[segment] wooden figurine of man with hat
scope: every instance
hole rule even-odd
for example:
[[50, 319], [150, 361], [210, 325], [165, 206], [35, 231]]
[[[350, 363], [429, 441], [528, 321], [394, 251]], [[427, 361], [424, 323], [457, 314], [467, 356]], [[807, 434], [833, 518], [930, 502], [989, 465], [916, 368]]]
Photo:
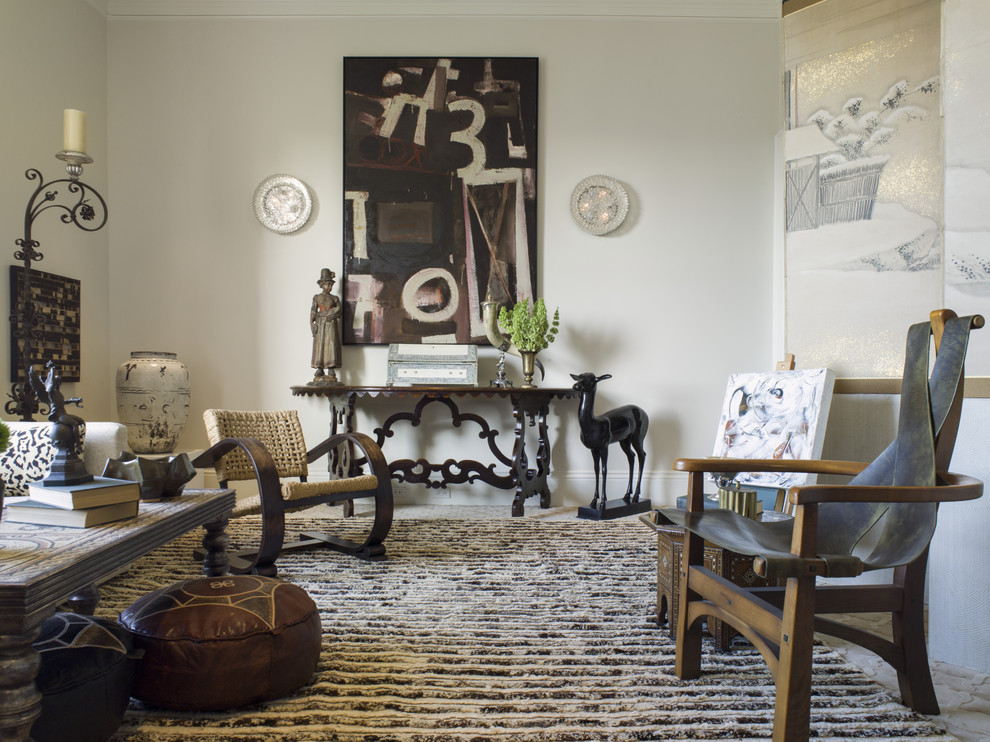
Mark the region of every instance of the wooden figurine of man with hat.
[[310, 315], [310, 321], [313, 337], [313, 346], [311, 366], [317, 370], [310, 385], [327, 385], [340, 383], [334, 369], [341, 367], [341, 318], [342, 310], [340, 298], [330, 293], [335, 281], [335, 273], [328, 268], [323, 268], [317, 283], [323, 291], [313, 297]]

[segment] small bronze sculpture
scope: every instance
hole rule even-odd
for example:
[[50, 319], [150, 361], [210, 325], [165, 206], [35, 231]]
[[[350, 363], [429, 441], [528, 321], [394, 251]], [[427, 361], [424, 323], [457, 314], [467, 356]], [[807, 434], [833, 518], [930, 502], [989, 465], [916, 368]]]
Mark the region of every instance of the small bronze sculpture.
[[[625, 516], [647, 511], [652, 508], [649, 500], [640, 501], [641, 486], [645, 457], [644, 442], [649, 424], [648, 416], [642, 408], [634, 405], [625, 405], [596, 416], [594, 410], [596, 388], [599, 381], [611, 378], [610, 373], [600, 376], [588, 372], [578, 375], [570, 374], [575, 381], [573, 389], [581, 393], [578, 412], [582, 443], [591, 450], [595, 469], [595, 493], [589, 508], [579, 508], [579, 517], [599, 520]], [[606, 508], [606, 485], [608, 446], [617, 441], [627, 457], [629, 465], [629, 479], [622, 505]], [[639, 462], [638, 480], [633, 490], [634, 450]], [[601, 481], [600, 499], [599, 494], [599, 477]]]
[[28, 377], [32, 388], [40, 401], [49, 405], [50, 438], [56, 451], [49, 474], [41, 483], [46, 486], [83, 484], [92, 480], [93, 476], [86, 471], [82, 458], [85, 423], [82, 418], [66, 412], [65, 404], [73, 404], [82, 407], [82, 398], [74, 397], [66, 400], [60, 389], [61, 377], [57, 375], [54, 362], [50, 361], [45, 364], [49, 374], [43, 383], [32, 364], [28, 369]]
[[317, 370], [310, 385], [327, 385], [340, 383], [334, 369], [341, 367], [341, 324], [342, 306], [339, 298], [331, 293], [335, 280], [335, 272], [324, 267], [317, 282], [322, 291], [313, 297], [310, 315], [310, 323], [313, 336], [313, 346], [311, 366]]

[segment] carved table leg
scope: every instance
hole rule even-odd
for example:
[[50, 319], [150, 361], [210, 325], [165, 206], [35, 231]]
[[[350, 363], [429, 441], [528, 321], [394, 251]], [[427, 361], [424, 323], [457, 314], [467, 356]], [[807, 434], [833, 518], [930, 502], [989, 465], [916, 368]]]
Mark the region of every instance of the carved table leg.
[[[512, 470], [516, 485], [516, 493], [512, 507], [512, 516], [522, 516], [524, 512], [524, 502], [527, 497], [538, 494], [540, 498], [540, 506], [547, 509], [550, 505], [550, 493], [547, 479], [550, 466], [550, 444], [547, 418], [549, 411], [549, 400], [525, 403], [520, 398], [514, 401], [513, 415], [515, 419], [515, 439]], [[537, 428], [537, 441], [536, 468], [531, 470], [525, 448], [525, 442], [527, 421], [529, 426]]]
[[538, 491], [540, 498], [540, 507], [545, 509], [550, 507], [551, 501], [551, 495], [547, 480], [550, 468], [550, 446], [547, 419], [549, 411], [549, 405], [544, 405], [538, 412], [538, 439], [537, 468], [536, 472]]
[[[339, 479], [357, 476], [363, 473], [363, 467], [355, 462], [353, 443], [348, 442], [329, 451], [327, 455], [327, 467], [331, 479]], [[354, 418], [355, 396], [349, 393], [343, 403], [332, 397], [329, 401], [331, 417], [330, 435], [334, 436], [340, 433], [354, 433]], [[354, 513], [354, 500], [343, 501], [343, 517], [352, 517]]]
[[32, 724], [41, 711], [41, 695], [37, 690], [34, 681], [40, 667], [41, 657], [31, 646], [40, 632], [40, 627], [23, 634], [0, 634], [0, 740], [14, 742], [28, 740]]
[[[352, 444], [328, 451], [328, 470], [332, 479], [337, 479], [357, 476], [363, 473], [363, 467], [355, 463]], [[355, 396], [348, 393], [345, 402], [341, 403], [335, 398], [330, 398], [329, 403], [331, 418], [330, 436], [354, 432]]]
[[516, 493], [513, 500], [511, 511], [512, 516], [519, 517], [524, 516], [524, 504], [527, 496], [528, 474], [528, 460], [525, 450], [525, 434], [526, 412], [516, 403], [513, 410], [515, 422], [515, 438], [513, 450], [513, 462], [512, 471], [516, 484]]
[[225, 516], [204, 524], [205, 533], [202, 540], [202, 544], [205, 551], [203, 562], [203, 573], [207, 576], [213, 577], [226, 575], [228, 571], [228, 561], [227, 548], [229, 539], [225, 531], [230, 519]]

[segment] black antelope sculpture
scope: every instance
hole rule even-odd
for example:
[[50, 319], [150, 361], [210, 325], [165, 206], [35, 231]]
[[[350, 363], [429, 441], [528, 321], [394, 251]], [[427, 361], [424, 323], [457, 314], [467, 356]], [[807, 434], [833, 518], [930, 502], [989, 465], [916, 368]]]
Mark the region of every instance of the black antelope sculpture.
[[[634, 405], [621, 406], [596, 416], [594, 412], [595, 395], [598, 382], [612, 377], [609, 373], [599, 376], [589, 372], [578, 375], [570, 374], [575, 381], [573, 389], [581, 393], [578, 412], [582, 443], [591, 450], [595, 469], [595, 492], [590, 508], [579, 508], [579, 517], [594, 519], [608, 519], [647, 511], [651, 508], [649, 500], [640, 501], [641, 486], [645, 457], [644, 442], [649, 424], [649, 418], [643, 409]], [[617, 442], [628, 458], [629, 470], [628, 484], [622, 505], [607, 507], [606, 487], [608, 446]], [[634, 455], [638, 457], [639, 471], [634, 490], [633, 486], [634, 464]]]

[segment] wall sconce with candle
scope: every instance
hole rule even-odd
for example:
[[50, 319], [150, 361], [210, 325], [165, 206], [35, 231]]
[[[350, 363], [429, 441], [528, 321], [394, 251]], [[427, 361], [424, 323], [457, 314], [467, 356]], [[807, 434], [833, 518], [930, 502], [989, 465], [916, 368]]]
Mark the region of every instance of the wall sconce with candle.
[[[27, 203], [24, 222], [24, 235], [14, 242], [20, 248], [14, 252], [14, 259], [24, 263], [23, 282], [19, 295], [21, 299], [10, 317], [12, 337], [18, 344], [21, 358], [28, 368], [44, 365], [44, 359], [34, 358], [36, 340], [40, 332], [41, 315], [31, 290], [31, 264], [41, 261], [44, 256], [37, 249], [41, 244], [32, 238], [32, 227], [38, 216], [51, 209], [59, 210], [61, 221], [88, 232], [98, 231], [107, 223], [108, 212], [105, 200], [93, 187], [81, 181], [84, 165], [94, 161], [86, 152], [86, 113], [73, 109], [66, 109], [63, 114], [63, 149], [55, 156], [66, 163], [65, 169], [69, 177], [45, 182], [41, 172], [33, 168], [26, 170], [25, 178], [39, 183]], [[24, 381], [14, 380], [5, 411], [25, 421], [31, 421], [40, 410], [40, 403], [26, 376]]]

